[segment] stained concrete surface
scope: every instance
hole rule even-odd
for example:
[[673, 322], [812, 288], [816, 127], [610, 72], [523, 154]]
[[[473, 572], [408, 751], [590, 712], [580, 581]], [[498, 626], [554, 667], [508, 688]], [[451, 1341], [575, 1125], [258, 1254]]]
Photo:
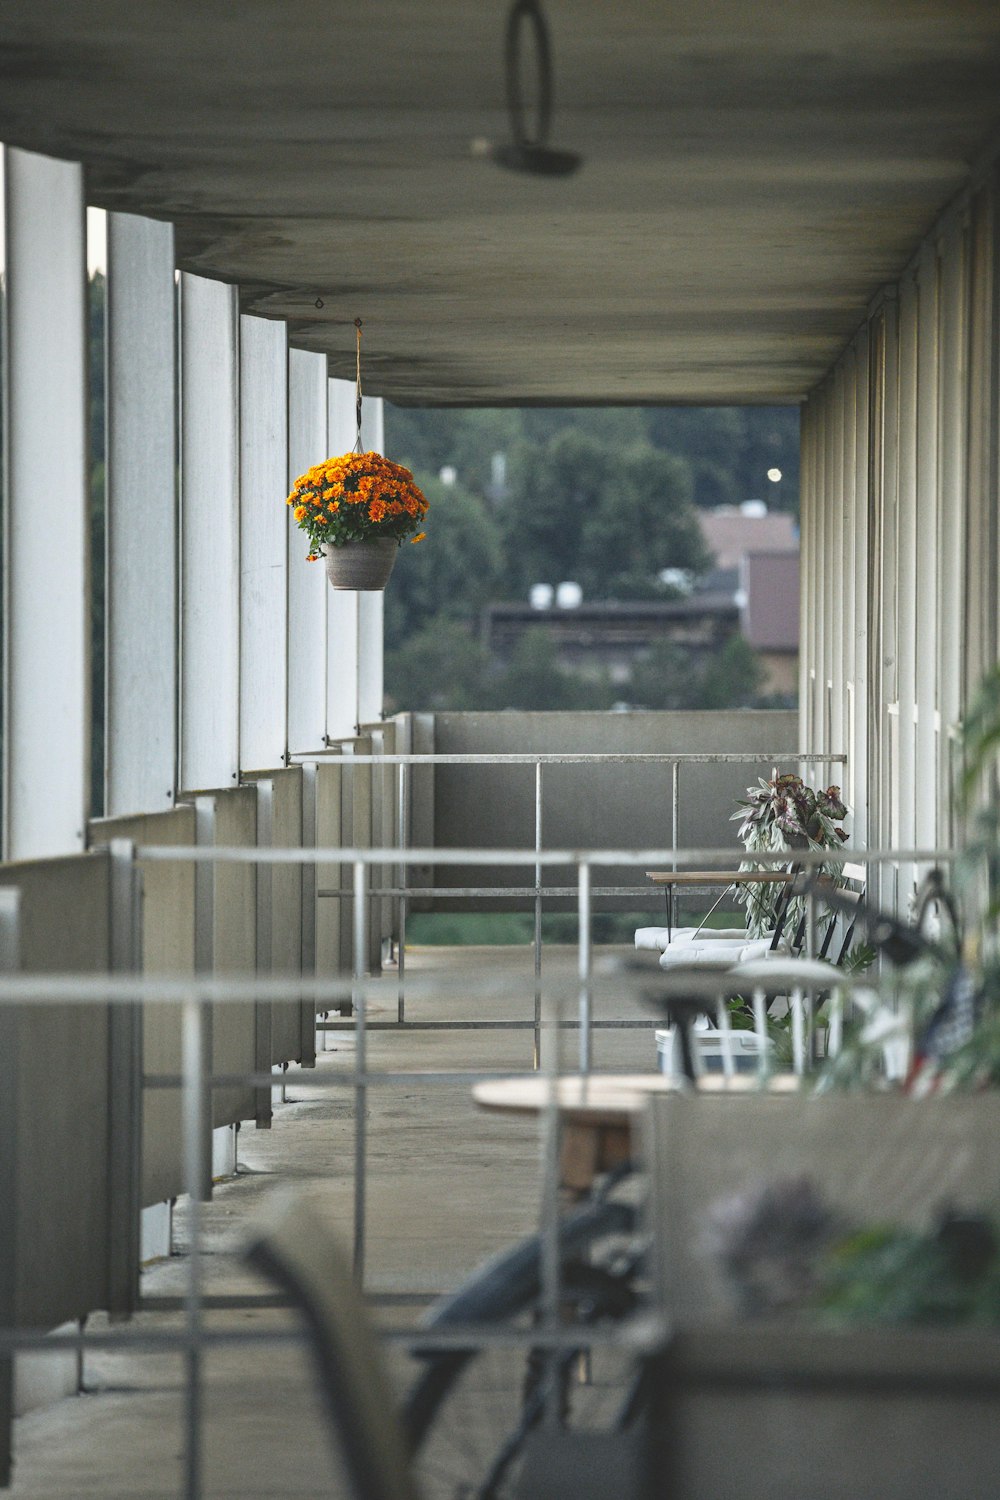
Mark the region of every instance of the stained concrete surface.
[[[539, 1182], [538, 1128], [530, 1119], [477, 1112], [466, 1082], [369, 1088], [369, 1195], [367, 1285], [373, 1296], [373, 1315], [384, 1326], [408, 1326], [428, 1297], [457, 1284], [484, 1256], [530, 1230], [537, 1217]], [[183, 1495], [184, 1370], [180, 1353], [101, 1353], [85, 1356], [85, 1393], [17, 1420], [13, 1496], [42, 1500], [161, 1498]], [[268, 1500], [341, 1495], [342, 1490], [305, 1350], [300, 1343], [211, 1347], [205, 1358], [204, 1493], [206, 1500]], [[204, 1213], [205, 1291], [228, 1294], [266, 1289], [240, 1263], [239, 1246], [270, 1193], [289, 1182], [321, 1185], [347, 1242], [351, 1236], [353, 1093], [319, 1087], [324, 1080], [341, 1075], [353, 1064], [354, 1039], [345, 1033], [319, 1054], [316, 1072], [291, 1073], [271, 1131], [240, 1130], [239, 1174], [219, 1184]], [[532, 954], [525, 948], [420, 950], [407, 955], [411, 977], [441, 982], [438, 997], [409, 1002], [411, 1020], [530, 1018], [533, 1007]], [[368, 1063], [373, 1070], [518, 1069], [531, 1066], [531, 1031], [372, 1032]], [[599, 1031], [594, 1038], [598, 1068], [632, 1070], [655, 1068], [655, 1047], [649, 1030]], [[176, 1255], [143, 1271], [144, 1297], [181, 1295], [185, 1289], [187, 1217], [181, 1204], [175, 1222]], [[205, 1314], [209, 1327], [266, 1331], [291, 1327], [290, 1315], [279, 1310], [245, 1309]], [[545, 975], [551, 986], [572, 994], [576, 950], [546, 950]], [[640, 1005], [613, 982], [596, 1000], [599, 1018], [644, 1015]], [[144, 1312], [129, 1325], [134, 1329], [182, 1328], [180, 1312]], [[384, 999], [370, 1007], [373, 1020], [395, 1015], [395, 977], [386, 975]], [[413, 1371], [408, 1355], [393, 1351], [389, 1362], [400, 1390]], [[492, 1000], [468, 997], [487, 975], [502, 993]], [[492, 1409], [497, 1399], [487, 1371], [480, 1405]], [[417, 1305], [398, 1301], [402, 1293], [417, 1293]]]
[[[825, 375], [883, 283], [896, 278], [937, 214], [964, 183], [999, 120], [1000, 12], [993, 0], [853, 0], [647, 4], [647, 0], [545, 0], [554, 61], [553, 145], [584, 157], [576, 175], [551, 179], [500, 169], [490, 150], [511, 140], [505, 105], [504, 36], [509, 7], [458, 0], [309, 0], [198, 4], [169, 0], [7, 0], [0, 12], [0, 139], [86, 163], [90, 202], [175, 221], [181, 266], [241, 284], [245, 309], [287, 320], [292, 344], [329, 353], [332, 374], [353, 379], [353, 319], [366, 321], [366, 389], [409, 404], [798, 401]], [[534, 57], [526, 45], [522, 76], [531, 77]]]

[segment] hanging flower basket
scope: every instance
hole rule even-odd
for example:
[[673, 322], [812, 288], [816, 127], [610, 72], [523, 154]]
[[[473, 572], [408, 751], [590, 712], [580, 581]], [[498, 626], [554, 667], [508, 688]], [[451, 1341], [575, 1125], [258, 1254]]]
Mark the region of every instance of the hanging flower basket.
[[429, 505], [409, 470], [372, 451], [361, 452], [360, 320], [356, 320], [358, 342], [357, 385], [357, 445], [352, 453], [329, 458], [298, 477], [286, 503], [292, 508], [295, 521], [309, 539], [308, 562], [325, 557], [328, 578], [333, 588], [348, 590], [382, 590], [386, 586], [400, 544], [407, 538], [416, 544], [426, 536], [421, 527]]
[[391, 538], [378, 538], [370, 540], [355, 541], [332, 547], [324, 554], [328, 580], [334, 589], [358, 591], [379, 591], [385, 588], [396, 560], [399, 544]]

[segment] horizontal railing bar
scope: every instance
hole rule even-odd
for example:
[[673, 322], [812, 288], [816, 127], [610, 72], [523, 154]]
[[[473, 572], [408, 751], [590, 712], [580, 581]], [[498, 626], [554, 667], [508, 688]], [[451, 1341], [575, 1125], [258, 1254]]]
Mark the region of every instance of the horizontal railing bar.
[[[845, 764], [848, 758], [846, 753], [830, 753], [791, 751], [746, 751], [742, 752], [588, 752], [405, 753], [352, 755], [328, 755], [326, 759], [343, 767], [363, 765], [473, 765], [630, 764], [743, 764], [799, 762], [813, 764]], [[322, 757], [316, 755], [296, 754], [291, 757], [293, 763], [310, 762]]]
[[[489, 1021], [460, 1021], [380, 1022], [366, 1019], [365, 1028], [369, 1032], [374, 1030], [400, 1032], [411, 1030], [535, 1030], [534, 1020]], [[588, 1024], [593, 1029], [625, 1029], [665, 1025], [662, 1019], [644, 1019], [634, 1018], [617, 1020], [593, 1019]], [[351, 1016], [337, 1022], [317, 1022], [317, 1030], [340, 1031], [351, 1029], [355, 1023]], [[578, 1029], [581, 1023], [576, 1019], [566, 1019], [558, 1023], [561, 1029], [568, 1030]], [[651, 971], [648, 977], [655, 982], [655, 972]], [[538, 1077], [537, 1071], [528, 1076]]]
[[[412, 886], [374, 887], [365, 892], [366, 897], [396, 897], [407, 895], [423, 898], [438, 898], [467, 899], [471, 898], [532, 897], [540, 893], [544, 896], [557, 897], [577, 897], [578, 886], [470, 887], [426, 887], [412, 884]], [[658, 903], [663, 894], [656, 885], [622, 886], [591, 887], [591, 896], [643, 896]], [[317, 897], [353, 899], [353, 890], [329, 888], [316, 891]], [[701, 889], [688, 885], [687, 892]]]
[[[664, 1322], [653, 1314], [642, 1314], [610, 1324], [549, 1329], [541, 1327], [499, 1327], [495, 1324], [468, 1324], [445, 1329], [378, 1329], [379, 1339], [395, 1345], [432, 1351], [489, 1348], [551, 1348], [613, 1347], [654, 1348], [663, 1336]], [[35, 1350], [47, 1353], [101, 1351], [116, 1353], [188, 1351], [193, 1345], [206, 1346], [302, 1342], [302, 1328], [295, 1326], [290, 1328], [228, 1329], [201, 1327], [194, 1336], [185, 1329], [146, 1329], [124, 1328], [115, 1332], [48, 1333], [32, 1329], [0, 1330], [0, 1351]]]
[[231, 846], [140, 845], [135, 850], [135, 858], [151, 862], [214, 862], [244, 864], [349, 864], [376, 865], [393, 864], [534, 866], [584, 863], [594, 866], [620, 865], [715, 864], [736, 860], [762, 865], [783, 865], [793, 860], [805, 869], [829, 863], [941, 863], [956, 859], [958, 851], [941, 849], [866, 850], [847, 848], [748, 852], [734, 848], [684, 849], [662, 848], [617, 850], [580, 848], [550, 850], [412, 847], [322, 848]]
[[[207, 1087], [305, 1087], [318, 1090], [354, 1089], [358, 1086], [428, 1086], [459, 1084], [466, 1086], [498, 1079], [538, 1080], [538, 1072], [512, 1069], [496, 1070], [454, 1070], [360, 1073], [346, 1068], [341, 1074], [321, 1074], [312, 1070], [276, 1074], [256, 1073], [213, 1074], [205, 1079]], [[411, 1030], [449, 1030], [534, 1029], [534, 1021], [498, 1022], [367, 1022], [366, 1030], [406, 1031]], [[143, 1087], [152, 1091], [182, 1086], [183, 1075], [173, 1073], [153, 1073], [143, 1076]], [[592, 1025], [601, 1029], [629, 1029], [663, 1025], [663, 1021], [652, 1018], [615, 1021], [593, 1021]], [[343, 1022], [317, 1023], [317, 1030], [335, 1032], [353, 1029], [354, 1021], [350, 1019]], [[566, 1029], [578, 1027], [579, 1021], [563, 1022]], [[559, 1076], [577, 1078], [580, 1074], [573, 1071]], [[602, 1070], [601, 1077], [617, 1076]]]

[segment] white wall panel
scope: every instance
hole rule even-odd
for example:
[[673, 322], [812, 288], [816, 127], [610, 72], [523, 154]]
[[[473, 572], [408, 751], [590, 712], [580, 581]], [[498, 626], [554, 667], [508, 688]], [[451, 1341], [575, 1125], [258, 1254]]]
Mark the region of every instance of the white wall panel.
[[906, 847], [913, 846], [915, 818], [915, 752], [917, 571], [916, 567], [918, 295], [915, 276], [908, 274], [901, 282], [899, 304], [898, 421], [897, 434], [898, 465], [896, 555], [895, 580], [896, 585], [898, 741], [898, 795], [899, 818], [894, 840]]
[[849, 782], [854, 809], [853, 840], [861, 846], [868, 840], [868, 745], [869, 671], [868, 658], [870, 553], [869, 548], [869, 336], [866, 326], [856, 340], [855, 427], [855, 525], [853, 598], [850, 616], [854, 631], [854, 650], [853, 739], [847, 750], [851, 757]]
[[239, 679], [239, 324], [237, 288], [184, 272], [181, 278], [181, 786], [185, 791], [229, 786], [238, 779]]
[[287, 750], [287, 683], [288, 661], [287, 588], [289, 533], [288, 511], [284, 503], [288, 490], [288, 433], [287, 334], [284, 322], [243, 315], [240, 320], [240, 758], [242, 770], [271, 770], [283, 764]]
[[[363, 596], [351, 591], [333, 590], [327, 586], [328, 661], [326, 687], [326, 735], [330, 741], [353, 735], [359, 723], [360, 601]], [[354, 448], [356, 437], [355, 388], [352, 382], [331, 378], [327, 391], [330, 452], [337, 454], [349, 452]], [[363, 425], [363, 441], [369, 430]], [[369, 402], [363, 408], [366, 418]]]
[[173, 226], [133, 214], [108, 214], [107, 339], [107, 549], [106, 812], [110, 816], [163, 811], [173, 805], [177, 772], [178, 635], [177, 630], [176, 296]]
[[938, 766], [940, 820], [938, 837], [947, 844], [954, 838], [951, 815], [953, 738], [962, 710], [963, 671], [962, 664], [965, 583], [964, 558], [966, 527], [965, 519], [967, 378], [966, 305], [967, 281], [967, 223], [958, 220], [941, 243], [941, 275], [938, 397], [940, 430], [938, 454], [940, 497], [938, 520], [938, 591], [936, 606], [940, 728]]
[[[90, 795], [90, 631], [86, 363], [85, 210], [81, 167], [19, 150], [5, 150], [5, 224], [7, 287], [4, 338], [5, 568], [4, 773], [4, 851], [7, 859], [58, 854], [83, 848]], [[54, 544], [51, 518], [58, 511], [58, 542]]]
[[938, 465], [938, 368], [939, 364], [938, 259], [935, 246], [927, 241], [921, 253], [918, 276], [917, 383], [915, 585], [915, 690], [914, 843], [921, 847], [933, 847], [938, 827], [936, 757], [938, 746], [938, 688], [935, 611], [924, 603], [936, 598], [938, 586], [938, 560], [937, 556], [939, 488]]
[[[383, 702], [384, 593], [380, 591], [365, 591], [358, 594], [358, 695], [357, 718], [359, 724], [373, 722], [381, 717]], [[363, 405], [362, 424], [362, 443], [365, 450], [384, 453], [384, 410], [382, 399], [366, 398]]]
[[[326, 730], [327, 612], [328, 584], [322, 562], [307, 563], [308, 541], [286, 509], [289, 540], [288, 563], [288, 748], [293, 753], [313, 753], [323, 747]], [[325, 355], [291, 348], [288, 361], [288, 488], [302, 472], [339, 450], [329, 445], [327, 423], [327, 380]]]

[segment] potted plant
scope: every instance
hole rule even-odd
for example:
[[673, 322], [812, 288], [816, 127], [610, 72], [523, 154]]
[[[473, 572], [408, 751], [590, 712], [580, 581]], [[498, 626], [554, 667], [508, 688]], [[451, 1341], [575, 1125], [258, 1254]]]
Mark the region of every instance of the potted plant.
[[429, 505], [409, 470], [374, 452], [356, 452], [328, 459], [299, 476], [286, 503], [293, 508], [294, 520], [309, 539], [308, 562], [325, 556], [328, 579], [335, 589], [378, 590], [385, 588], [401, 542], [408, 537], [415, 544], [426, 536], [420, 527]]
[[[837, 785], [818, 791], [808, 786], [799, 776], [791, 773], [779, 775], [775, 769], [770, 780], [759, 779], [759, 786], [749, 788], [730, 819], [740, 822], [739, 835], [748, 853], [791, 851], [797, 849], [837, 848], [848, 839], [839, 822], [848, 814]], [[748, 905], [747, 928], [751, 936], [763, 936], [773, 925], [775, 892], [767, 887], [743, 886], [737, 893], [737, 898]], [[793, 912], [791, 903], [787, 919], [793, 926], [801, 914], [801, 898], [796, 898], [799, 910]], [[773, 869], [750, 860], [742, 863], [743, 870]], [[836, 867], [827, 872], [836, 876]]]

